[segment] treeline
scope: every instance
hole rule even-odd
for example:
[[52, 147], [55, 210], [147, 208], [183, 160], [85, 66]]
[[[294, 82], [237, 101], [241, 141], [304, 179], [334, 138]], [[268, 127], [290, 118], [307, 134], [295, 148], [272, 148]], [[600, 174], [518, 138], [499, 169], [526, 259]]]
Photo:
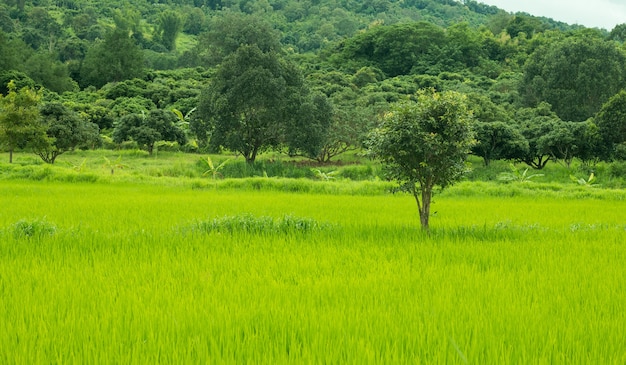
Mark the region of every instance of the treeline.
[[243, 154], [249, 162], [266, 149], [279, 149], [326, 163], [346, 150], [357, 149], [392, 102], [414, 97], [417, 89], [454, 90], [468, 95], [474, 112], [477, 143], [472, 151], [486, 162], [503, 158], [522, 161], [539, 170], [554, 159], [569, 163], [576, 158], [590, 165], [598, 161], [626, 157], [626, 127], [621, 116], [626, 113], [626, 92], [622, 91], [626, 75], [626, 24], [609, 31], [573, 26], [525, 14], [509, 14], [495, 7], [472, 1], [434, 0], [306, 0], [228, 0], [146, 1], [16, 0], [0, 4], [0, 109], [0, 140], [5, 150], [32, 149], [50, 163], [61, 153], [76, 148], [137, 146], [152, 151], [158, 141], [168, 141], [187, 151], [228, 149]]

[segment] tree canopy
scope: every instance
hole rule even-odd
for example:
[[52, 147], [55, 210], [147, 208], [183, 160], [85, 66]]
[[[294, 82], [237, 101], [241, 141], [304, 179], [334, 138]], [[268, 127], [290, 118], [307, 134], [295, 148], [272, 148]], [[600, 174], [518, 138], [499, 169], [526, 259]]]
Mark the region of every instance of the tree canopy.
[[[621, 156], [614, 152], [624, 149], [623, 143], [608, 142], [607, 124], [620, 109], [606, 106], [608, 101], [621, 91], [625, 76], [624, 23], [611, 30], [589, 29], [523, 13], [513, 14], [475, 1], [407, 0], [344, 1], [326, 0], [305, 1], [191, 0], [146, 1], [142, 0], [98, 2], [74, 0], [70, 1], [10, 1], [0, 4], [0, 94], [8, 95], [7, 84], [12, 80], [16, 89], [41, 90], [42, 102], [60, 103], [84, 120], [97, 124], [107, 141], [114, 137], [115, 130], [127, 115], [146, 115], [155, 110], [180, 110], [192, 148], [232, 150], [254, 160], [260, 152], [273, 148], [325, 162], [348, 150], [361, 147], [364, 137], [395, 102], [413, 97], [419, 88], [433, 88], [439, 92], [451, 91], [467, 94], [475, 116], [478, 143], [472, 150], [487, 162], [503, 158], [524, 161], [539, 169], [552, 160], [568, 163], [573, 157], [589, 162]], [[143, 136], [128, 137], [148, 149], [157, 134], [145, 128]], [[541, 108], [542, 103], [549, 103], [554, 115], [530, 115], [526, 111]], [[518, 156], [528, 144], [528, 153]]]
[[603, 39], [589, 36], [572, 36], [561, 41], [548, 43], [533, 53], [524, 67], [524, 77], [520, 85], [522, 94], [528, 106], [534, 106], [543, 101], [551, 104], [554, 111], [561, 119], [569, 121], [584, 121], [599, 111], [604, 102], [621, 90], [626, 79], [626, 55], [614, 42], [608, 42]]

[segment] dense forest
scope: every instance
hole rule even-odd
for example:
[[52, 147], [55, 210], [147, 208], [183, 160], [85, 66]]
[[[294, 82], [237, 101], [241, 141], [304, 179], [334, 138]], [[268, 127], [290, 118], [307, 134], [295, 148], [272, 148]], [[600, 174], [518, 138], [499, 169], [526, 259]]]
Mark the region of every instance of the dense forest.
[[151, 153], [157, 145], [188, 151], [234, 151], [252, 163], [261, 152], [273, 149], [327, 163], [345, 151], [361, 148], [366, 136], [393, 102], [415, 97], [417, 89], [453, 90], [466, 94], [473, 112], [476, 141], [472, 153], [483, 158], [485, 164], [501, 159], [520, 161], [540, 170], [551, 160], [569, 164], [576, 158], [589, 167], [600, 160], [626, 159], [626, 47], [626, 23], [609, 30], [585, 28], [523, 13], [513, 14], [472, 0], [133, 0], [129, 1], [59, 0], [5, 0], [0, 6], [0, 140], [3, 150], [32, 150], [50, 164], [62, 153], [77, 148], [143, 148]]

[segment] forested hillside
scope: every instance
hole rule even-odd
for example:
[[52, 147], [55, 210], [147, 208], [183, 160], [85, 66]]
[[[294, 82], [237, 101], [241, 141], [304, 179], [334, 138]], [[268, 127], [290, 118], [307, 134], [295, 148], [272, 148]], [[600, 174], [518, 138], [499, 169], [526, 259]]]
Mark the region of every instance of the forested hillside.
[[626, 91], [621, 90], [626, 80], [626, 23], [609, 31], [574, 26], [527, 14], [512, 14], [475, 1], [433, 0], [196, 0], [126, 1], [64, 0], [5, 0], [0, 6], [0, 124], [0, 145], [7, 151], [29, 149], [51, 164], [61, 153], [76, 148], [144, 148], [151, 153], [157, 143], [168, 141], [172, 149], [218, 151], [225, 149], [240, 153], [251, 163], [262, 152], [273, 148], [326, 163], [347, 150], [360, 148], [365, 137], [392, 102], [413, 97], [418, 89], [454, 90], [468, 95], [475, 118], [476, 145], [472, 151], [486, 163], [499, 159], [522, 161], [537, 169], [556, 159], [568, 164], [575, 158], [590, 166], [601, 159], [626, 158], [626, 126], [621, 116], [626, 113]]

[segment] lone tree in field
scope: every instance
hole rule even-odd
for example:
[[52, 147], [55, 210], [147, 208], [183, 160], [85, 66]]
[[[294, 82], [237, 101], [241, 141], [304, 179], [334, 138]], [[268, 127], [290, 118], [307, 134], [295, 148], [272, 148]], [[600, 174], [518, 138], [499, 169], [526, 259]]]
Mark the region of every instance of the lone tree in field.
[[417, 202], [422, 229], [429, 230], [429, 223], [431, 199], [435, 187], [445, 188], [460, 179], [466, 169], [465, 161], [474, 143], [471, 121], [472, 117], [464, 95], [452, 91], [441, 93], [426, 89], [417, 93], [417, 102], [407, 101], [395, 104], [384, 117], [380, 127], [372, 132], [369, 142], [370, 152], [388, 167], [390, 178], [398, 182], [402, 190], [410, 192]]

